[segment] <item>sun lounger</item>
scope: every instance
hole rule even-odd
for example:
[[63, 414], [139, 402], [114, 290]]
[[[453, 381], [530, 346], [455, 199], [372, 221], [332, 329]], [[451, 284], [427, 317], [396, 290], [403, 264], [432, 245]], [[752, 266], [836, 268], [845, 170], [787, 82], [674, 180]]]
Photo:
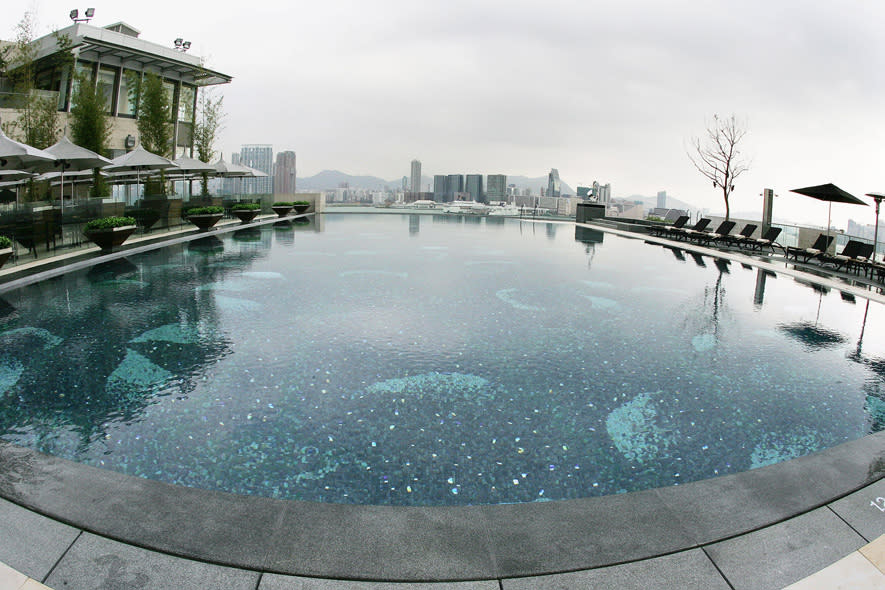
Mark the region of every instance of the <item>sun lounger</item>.
[[760, 251], [764, 248], [770, 249], [773, 253], [775, 247], [781, 247], [775, 241], [783, 229], [775, 226], [768, 229], [761, 238], [748, 238], [740, 243], [740, 247], [755, 251]]
[[702, 232], [698, 234], [692, 234], [688, 239], [707, 245], [714, 241], [720, 241], [728, 237], [736, 222], [730, 221], [724, 221], [712, 232]]
[[682, 229], [689, 219], [690, 216], [684, 215], [678, 217], [672, 225], [666, 225], [654, 226], [650, 232], [657, 235], [666, 235], [675, 230]]
[[817, 258], [826, 253], [834, 238], [834, 236], [821, 233], [810, 248], [786, 247], [785, 254], [788, 260], [791, 258], [798, 262], [807, 263], [813, 259]]
[[752, 234], [756, 231], [758, 225], [750, 223], [745, 225], [743, 229], [737, 235], [728, 235], [724, 240], [726, 244], [740, 247], [742, 243], [751, 238]]
[[712, 220], [705, 218], [701, 218], [695, 225], [690, 228], [674, 229], [670, 235], [676, 239], [688, 239], [692, 236], [703, 232]]
[[842, 252], [837, 254], [831, 255], [825, 253], [818, 256], [821, 264], [834, 266], [836, 270], [844, 270], [849, 272], [854, 268], [860, 269], [864, 263], [868, 261], [872, 253], [873, 245], [856, 240], [849, 240], [843, 248]]

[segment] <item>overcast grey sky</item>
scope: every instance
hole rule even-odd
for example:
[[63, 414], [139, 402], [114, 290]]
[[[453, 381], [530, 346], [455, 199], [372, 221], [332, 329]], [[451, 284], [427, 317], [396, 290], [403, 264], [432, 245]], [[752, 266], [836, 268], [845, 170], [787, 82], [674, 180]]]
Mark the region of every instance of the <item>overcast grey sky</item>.
[[[885, 190], [885, 48], [885, 3], [874, 0], [809, 1], [637, 0], [610, 1], [392, 0], [257, 1], [224, 3], [156, 1], [97, 4], [94, 25], [104, 26], [121, 20], [141, 30], [143, 40], [170, 44], [178, 35], [193, 42], [190, 51], [205, 58], [208, 66], [235, 77], [223, 90], [227, 119], [220, 143], [226, 157], [244, 143], [265, 143], [297, 151], [299, 176], [308, 176], [327, 168], [394, 179], [408, 174], [411, 159], [422, 160], [424, 174], [471, 173], [541, 176], [555, 166], [567, 183], [611, 182], [614, 196], [653, 195], [659, 190], [711, 210], [722, 210], [721, 195], [693, 168], [685, 153], [691, 137], [701, 135], [710, 116], [736, 114], [750, 129], [742, 147], [753, 164], [737, 182], [731, 211], [759, 211], [761, 189], [771, 187], [779, 195], [774, 214], [824, 225], [827, 205], [787, 192], [793, 188], [832, 181], [855, 195]], [[14, 2], [5, 12], [0, 37], [12, 38], [15, 24], [28, 9], [36, 13], [41, 34], [68, 25], [71, 2]], [[832, 214], [839, 223], [850, 217], [872, 223], [874, 210], [837, 204]]]

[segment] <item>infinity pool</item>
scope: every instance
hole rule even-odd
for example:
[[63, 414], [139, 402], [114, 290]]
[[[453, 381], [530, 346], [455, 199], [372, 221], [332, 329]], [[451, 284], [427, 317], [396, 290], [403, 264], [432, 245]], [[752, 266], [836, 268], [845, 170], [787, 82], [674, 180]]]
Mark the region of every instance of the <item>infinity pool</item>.
[[880, 304], [749, 267], [558, 223], [416, 215], [326, 215], [319, 224], [274, 226], [209, 237], [116, 261], [4, 294], [0, 307], [0, 438], [80, 462], [176, 484], [282, 498], [365, 504], [438, 505], [525, 502], [603, 495], [676, 484], [738, 472], [811, 453], [885, 428], [885, 315]]

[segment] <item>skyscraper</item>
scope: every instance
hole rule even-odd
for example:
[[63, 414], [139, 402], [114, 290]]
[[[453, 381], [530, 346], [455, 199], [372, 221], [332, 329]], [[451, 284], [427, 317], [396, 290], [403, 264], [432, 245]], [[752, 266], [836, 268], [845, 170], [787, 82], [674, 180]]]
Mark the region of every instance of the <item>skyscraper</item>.
[[434, 175], [433, 195], [434, 201], [439, 202], [444, 202], [446, 199], [446, 175]]
[[503, 201], [506, 197], [506, 175], [495, 174], [487, 175], [487, 182], [486, 191], [488, 201]]
[[460, 193], [464, 193], [464, 176], [460, 174], [449, 174], [446, 178], [446, 200], [451, 201], [456, 199]]
[[657, 198], [656, 207], [660, 209], [665, 209], [666, 207], [667, 196], [666, 191], [659, 191], [657, 194]]
[[546, 194], [547, 197], [561, 197], [561, 182], [558, 171], [558, 170], [553, 167], [548, 175], [548, 184]]
[[273, 150], [271, 145], [263, 144], [248, 144], [241, 146], [239, 164], [251, 167], [267, 174], [267, 177], [244, 178], [242, 184], [242, 192], [245, 194], [273, 194]]
[[277, 154], [274, 170], [274, 182], [273, 186], [274, 194], [285, 195], [295, 194], [296, 188], [296, 155], [294, 151], [284, 151]]
[[466, 177], [466, 190], [470, 195], [471, 199], [478, 202], [485, 202], [485, 197], [483, 189], [483, 176], [480, 174], [468, 174]]
[[416, 193], [421, 192], [421, 162], [415, 158], [411, 163], [411, 183], [410, 188], [411, 192]]

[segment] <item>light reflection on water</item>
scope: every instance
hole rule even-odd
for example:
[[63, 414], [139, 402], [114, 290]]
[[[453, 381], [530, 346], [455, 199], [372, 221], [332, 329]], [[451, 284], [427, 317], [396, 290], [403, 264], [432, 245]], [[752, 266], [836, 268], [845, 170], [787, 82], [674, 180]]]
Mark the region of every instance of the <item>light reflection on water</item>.
[[321, 501], [425, 505], [519, 502], [601, 495], [674, 484], [740, 471], [812, 452], [882, 429], [885, 424], [885, 346], [881, 305], [744, 266], [558, 223], [410, 215], [327, 215], [322, 226], [283, 225], [219, 236], [134, 257], [5, 294], [0, 339], [0, 431], [4, 439], [87, 463], [175, 483], [236, 492]]

